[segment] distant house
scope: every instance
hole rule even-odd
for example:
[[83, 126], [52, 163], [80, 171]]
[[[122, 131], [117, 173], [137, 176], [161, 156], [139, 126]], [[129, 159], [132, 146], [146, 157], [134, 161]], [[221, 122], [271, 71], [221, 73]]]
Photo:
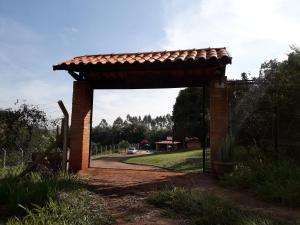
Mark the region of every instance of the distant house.
[[199, 138], [195, 137], [190, 137], [192, 138], [186, 137], [185, 140], [185, 145], [187, 149], [199, 149], [201, 148], [201, 144]]
[[143, 149], [148, 150], [150, 146], [150, 144], [148, 140], [146, 139], [145, 139], [141, 141], [140, 144], [140, 149]]
[[174, 142], [172, 137], [167, 137], [166, 140], [162, 140], [162, 141], [155, 142], [156, 144], [156, 151], [163, 151], [174, 150], [172, 149], [176, 150], [178, 149], [181, 142], [175, 141]]

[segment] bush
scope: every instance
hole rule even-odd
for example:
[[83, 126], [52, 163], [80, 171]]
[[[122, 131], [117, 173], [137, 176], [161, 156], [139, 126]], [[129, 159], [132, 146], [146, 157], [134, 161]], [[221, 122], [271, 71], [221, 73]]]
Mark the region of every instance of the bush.
[[121, 140], [123, 141], [120, 141], [118, 145], [121, 147], [119, 148], [126, 149], [130, 146], [130, 145], [128, 141], [125, 140]]
[[250, 224], [257, 225], [269, 225], [282, 224], [279, 222], [271, 219], [265, 216], [253, 212], [242, 210], [230, 202], [221, 199], [211, 195], [199, 192], [194, 192], [178, 188], [174, 188], [176, 189], [154, 193], [148, 200], [152, 204], [158, 207], [165, 209], [168, 215], [172, 217], [182, 217], [188, 220], [191, 224], [200, 225], [246, 225]]
[[300, 207], [300, 167], [296, 164], [290, 161], [286, 161], [278, 163], [270, 162], [262, 162], [255, 160], [249, 160], [245, 162], [238, 163], [234, 171], [232, 173], [224, 175], [224, 183], [230, 185], [251, 190], [257, 194], [261, 198], [265, 200], [270, 201], [281, 203], [288, 206], [296, 207]]

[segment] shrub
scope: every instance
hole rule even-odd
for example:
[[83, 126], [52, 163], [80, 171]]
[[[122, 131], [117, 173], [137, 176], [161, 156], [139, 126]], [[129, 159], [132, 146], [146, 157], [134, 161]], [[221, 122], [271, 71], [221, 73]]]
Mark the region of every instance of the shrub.
[[285, 161], [280, 163], [268, 162], [262, 162], [251, 160], [247, 162], [238, 163], [234, 171], [232, 173], [224, 175], [224, 183], [230, 185], [235, 186], [241, 188], [246, 188], [253, 191], [261, 198], [265, 200], [281, 203], [289, 206], [296, 207], [300, 207], [300, 167], [296, 164], [289, 161]]

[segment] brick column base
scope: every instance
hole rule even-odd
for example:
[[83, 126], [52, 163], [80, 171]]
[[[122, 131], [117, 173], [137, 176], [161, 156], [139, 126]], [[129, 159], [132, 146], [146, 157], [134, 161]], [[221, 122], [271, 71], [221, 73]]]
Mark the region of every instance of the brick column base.
[[89, 167], [89, 160], [90, 142], [91, 120], [92, 115], [93, 95], [93, 90], [89, 82], [85, 81], [75, 81], [73, 85], [73, 94], [72, 113], [70, 135], [70, 154], [69, 165], [70, 171], [75, 172]]

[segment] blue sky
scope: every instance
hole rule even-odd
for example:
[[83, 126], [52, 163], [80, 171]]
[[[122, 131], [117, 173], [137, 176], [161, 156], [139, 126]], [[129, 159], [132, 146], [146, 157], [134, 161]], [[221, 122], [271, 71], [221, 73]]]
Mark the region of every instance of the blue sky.
[[[233, 57], [233, 64], [227, 68], [227, 77], [236, 79], [242, 71], [249, 72], [256, 76], [260, 64], [265, 60], [273, 58], [284, 59], [290, 44], [300, 44], [300, 4], [295, 0], [267, 0], [263, 1], [213, 0], [209, 1], [193, 0], [188, 1], [180, 0], [120, 0], [108, 1], [92, 0], [86, 1], [72, 0], [39, 0], [18, 1], [14, 0], [0, 0], [0, 108], [12, 107], [15, 99], [26, 99], [28, 103], [37, 104], [53, 118], [61, 116], [59, 109], [56, 103], [61, 98], [71, 111], [72, 85], [72, 79], [65, 71], [52, 72], [52, 65], [78, 55], [89, 54], [174, 49], [216, 47], [227, 46]], [[94, 103], [94, 124], [98, 123], [101, 118], [107, 118], [110, 123], [120, 114], [123, 118], [128, 113], [135, 115], [150, 114], [154, 116], [170, 113], [179, 89], [164, 89], [162, 90], [135, 90], [131, 91], [119, 90], [96, 91]]]

